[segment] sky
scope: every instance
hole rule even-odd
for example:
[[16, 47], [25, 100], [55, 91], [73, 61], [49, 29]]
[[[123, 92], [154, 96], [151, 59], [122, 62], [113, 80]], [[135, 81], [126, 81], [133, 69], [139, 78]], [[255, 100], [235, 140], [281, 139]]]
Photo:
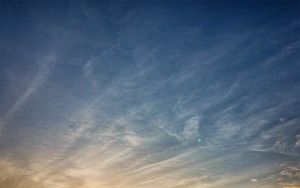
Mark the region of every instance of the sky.
[[254, 188], [300, 188], [300, 1], [115, 1], [0, 1], [0, 184], [0, 188]]

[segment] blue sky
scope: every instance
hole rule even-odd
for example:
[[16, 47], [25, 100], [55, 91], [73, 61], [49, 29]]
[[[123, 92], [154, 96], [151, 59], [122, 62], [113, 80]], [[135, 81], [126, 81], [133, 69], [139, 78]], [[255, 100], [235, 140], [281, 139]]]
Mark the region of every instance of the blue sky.
[[300, 188], [300, 182], [300, 34], [300, 7], [298, 1], [258, 1], [232, 2], [160, 1], [85, 2], [81, 1], [23, 2], [11, 2], [1, 1], [0, 6], [0, 49], [0, 188], [139, 188]]

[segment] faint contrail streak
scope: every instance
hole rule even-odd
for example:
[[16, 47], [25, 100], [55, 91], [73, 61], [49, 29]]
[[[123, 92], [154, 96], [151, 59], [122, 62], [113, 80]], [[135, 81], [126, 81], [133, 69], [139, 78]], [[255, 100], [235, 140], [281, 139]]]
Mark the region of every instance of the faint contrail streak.
[[43, 63], [38, 63], [40, 64], [40, 68], [38, 73], [30, 85], [26, 90], [17, 100], [10, 108], [10, 109], [5, 112], [3, 116], [0, 117], [0, 132], [2, 129], [20, 108], [25, 105], [30, 96], [39, 88], [42, 86], [45, 81], [46, 81], [51, 69], [55, 62], [55, 57], [52, 55], [49, 56], [48, 55]]

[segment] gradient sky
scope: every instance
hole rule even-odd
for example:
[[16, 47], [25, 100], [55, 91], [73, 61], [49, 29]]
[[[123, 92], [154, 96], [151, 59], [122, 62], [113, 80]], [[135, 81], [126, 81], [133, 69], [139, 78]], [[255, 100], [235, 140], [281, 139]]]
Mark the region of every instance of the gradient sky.
[[105, 2], [62, 1], [42, 2], [14, 2], [0, 1], [0, 10], [0, 155], [0, 188], [254, 188], [300, 188], [300, 1], [244, 1], [240, 3], [228, 1], [210, 2], [175, 1]]

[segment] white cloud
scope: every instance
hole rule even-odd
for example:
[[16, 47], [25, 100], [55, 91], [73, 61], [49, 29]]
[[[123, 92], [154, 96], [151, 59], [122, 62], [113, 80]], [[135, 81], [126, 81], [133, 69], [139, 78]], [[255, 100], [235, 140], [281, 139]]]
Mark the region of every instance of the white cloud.
[[199, 117], [195, 116], [196, 117], [193, 117], [186, 121], [184, 127], [183, 133], [182, 133], [184, 138], [187, 139], [194, 139], [198, 137], [199, 121]]

